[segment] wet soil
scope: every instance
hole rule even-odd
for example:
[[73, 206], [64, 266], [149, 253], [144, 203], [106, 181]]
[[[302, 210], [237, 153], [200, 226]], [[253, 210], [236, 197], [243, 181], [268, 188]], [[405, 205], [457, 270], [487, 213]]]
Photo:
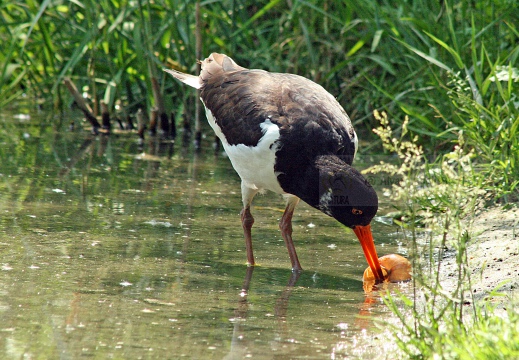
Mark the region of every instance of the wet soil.
[[[475, 301], [485, 299], [503, 302], [509, 302], [511, 296], [516, 298], [519, 294], [519, 210], [517, 205], [509, 205], [505, 207], [494, 207], [486, 209], [477, 214], [473, 220], [472, 231], [473, 236], [468, 247], [468, 262], [471, 274], [471, 286]], [[444, 260], [442, 266], [442, 274], [445, 280], [444, 286], [453, 288], [456, 283], [456, 260], [454, 254], [449, 254]], [[497, 297], [490, 294], [495, 290], [510, 296], [506, 297]]]

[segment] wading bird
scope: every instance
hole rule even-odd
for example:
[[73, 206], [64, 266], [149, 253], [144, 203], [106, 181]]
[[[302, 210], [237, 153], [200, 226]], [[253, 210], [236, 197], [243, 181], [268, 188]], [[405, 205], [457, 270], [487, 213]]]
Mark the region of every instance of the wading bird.
[[243, 206], [241, 218], [245, 239], [248, 264], [253, 266], [255, 262], [253, 253], [251, 231], [254, 221], [250, 208], [254, 195], [263, 190], [269, 190], [283, 195], [286, 201], [286, 207], [279, 226], [290, 256], [293, 272], [302, 270], [292, 238], [292, 218], [294, 210], [300, 199], [352, 229], [361, 243], [367, 262], [378, 280], [383, 280], [383, 275], [373, 240], [370, 224], [378, 209], [377, 194], [367, 180], [351, 166], [358, 146], [357, 136], [348, 116], [336, 99], [321, 86], [301, 76], [240, 67], [227, 55], [214, 53], [201, 62], [201, 74], [197, 76], [166, 69], [173, 77], [190, 86], [199, 90], [209, 124], [219, 138], [234, 168], [240, 177]]

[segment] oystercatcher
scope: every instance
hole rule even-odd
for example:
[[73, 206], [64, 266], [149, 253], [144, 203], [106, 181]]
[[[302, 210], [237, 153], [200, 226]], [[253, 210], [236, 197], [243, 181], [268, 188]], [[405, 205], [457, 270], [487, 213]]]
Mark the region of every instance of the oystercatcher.
[[334, 97], [318, 84], [298, 75], [282, 73], [273, 73], [262, 70], [245, 68], [238, 65], [227, 55], [213, 53], [201, 63], [201, 72], [199, 77], [167, 69], [163, 69], [180, 81], [199, 90], [209, 124], [219, 138], [234, 168], [241, 178], [241, 188], [243, 207], [241, 218], [245, 239], [248, 264], [254, 265], [251, 230], [254, 220], [250, 210], [252, 200], [257, 193], [263, 190], [269, 190], [283, 195], [286, 201], [286, 208], [279, 224], [291, 261], [293, 272], [302, 270], [292, 239], [292, 218], [294, 210], [300, 199], [337, 220], [354, 231], [362, 246], [367, 262], [378, 279], [382, 280], [383, 276], [371, 232], [370, 223], [379, 208], [377, 194], [367, 180], [351, 166], [358, 146], [358, 140], [348, 115]]

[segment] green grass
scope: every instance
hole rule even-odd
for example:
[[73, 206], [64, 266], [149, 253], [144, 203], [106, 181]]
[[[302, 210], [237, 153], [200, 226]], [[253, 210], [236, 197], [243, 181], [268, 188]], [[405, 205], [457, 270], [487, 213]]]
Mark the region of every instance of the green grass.
[[[337, 96], [357, 124], [358, 129], [368, 134], [375, 123], [371, 116], [372, 109], [385, 110], [395, 122], [402, 124], [405, 114], [410, 118], [409, 131], [420, 135], [423, 144], [439, 150], [445, 149], [450, 141], [458, 137], [450, 124], [459, 125], [456, 115], [457, 106], [449, 98], [447, 87], [452, 75], [460, 70], [462, 78], [469, 72], [483, 99], [494, 99], [497, 84], [489, 84], [492, 70], [499, 66], [514, 64], [519, 52], [517, 44], [519, 16], [519, 5], [514, 1], [445, 2], [417, 0], [401, 2], [396, 6], [390, 2], [313, 0], [285, 1], [254, 1], [200, 1], [203, 24], [203, 55], [216, 51], [227, 53], [246, 66], [298, 73], [315, 80]], [[0, 5], [0, 40], [7, 45], [0, 55], [0, 93], [4, 106], [21, 94], [20, 86], [31, 95], [51, 104], [71, 101], [61, 88], [61, 80], [68, 75], [98, 99], [104, 99], [112, 109], [118, 100], [130, 113], [138, 106], [149, 108], [153, 105], [150, 76], [157, 75], [165, 88], [169, 108], [178, 109], [191, 94], [156, 70], [166, 65], [193, 72], [195, 61], [195, 0], [126, 1], [120, 0], [87, 0], [70, 2], [59, 1], [14, 1]], [[510, 91], [505, 85], [502, 95]]]
[[[476, 308], [476, 313], [467, 315], [465, 320], [461, 321], [452, 306], [440, 305], [432, 306], [429, 301], [422, 310], [413, 310], [410, 304], [406, 310], [402, 311], [402, 305], [397, 302], [390, 296], [386, 302], [393, 311], [403, 317], [407, 315], [407, 319], [401, 319], [409, 324], [409, 319], [415, 319], [415, 322], [404, 328], [395, 326], [394, 330], [398, 345], [406, 357], [412, 359], [475, 359], [479, 360], [502, 359], [519, 359], [519, 315], [512, 305], [505, 310], [499, 311], [494, 307], [486, 303]], [[413, 300], [406, 298], [407, 303], [411, 304]]]

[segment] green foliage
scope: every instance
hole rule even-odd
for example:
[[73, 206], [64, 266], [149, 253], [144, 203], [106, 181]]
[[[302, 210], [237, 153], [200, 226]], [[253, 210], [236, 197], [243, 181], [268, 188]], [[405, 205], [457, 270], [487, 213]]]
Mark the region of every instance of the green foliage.
[[[519, 5], [513, 1], [460, 1], [456, 3], [420, 0], [405, 1], [400, 3], [342, 0], [296, 0], [292, 1], [264, 0], [252, 3], [240, 0], [201, 1], [203, 55], [216, 51], [229, 54], [244, 66], [297, 73], [316, 80], [336, 95], [360, 127], [370, 128], [374, 123], [368, 120], [373, 109], [383, 109], [401, 124], [404, 113], [410, 117], [409, 131], [428, 137], [420, 139], [422, 143], [440, 147], [456, 137], [445, 122], [452, 121], [455, 108], [444, 89], [450, 72], [469, 70], [478, 86], [491, 76], [486, 62], [480, 63], [484, 54], [492, 54], [494, 63], [498, 65], [513, 63], [519, 53], [517, 45]], [[20, 85], [44, 101], [60, 96], [59, 85], [64, 76], [68, 75], [113, 106], [117, 99], [124, 106], [150, 101], [149, 60], [159, 68], [166, 65], [193, 72], [195, 61], [195, 0], [127, 1], [123, 0], [41, 1], [32, 0], [28, 2], [14, 1], [0, 5], [0, 39], [8, 50], [0, 54], [1, 74], [0, 91], [4, 105], [21, 94]], [[164, 85], [176, 95], [171, 101], [174, 108], [183, 102], [182, 89], [169, 78]], [[486, 92], [490, 98], [494, 92], [491, 87]]]
[[[438, 106], [438, 102], [433, 104], [439, 118], [443, 120], [446, 130], [436, 134], [436, 138], [446, 138], [453, 142], [457, 140], [452, 138], [454, 134], [467, 147], [473, 149], [478, 156], [478, 167], [491, 179], [488, 185], [500, 189], [498, 196], [505, 196], [514, 191], [518, 184], [519, 172], [518, 162], [519, 158], [519, 92], [516, 84], [519, 79], [518, 69], [512, 66], [519, 55], [519, 46], [511, 44], [507, 47], [496, 49], [491, 43], [481, 42], [481, 36], [492, 29], [491, 25], [497, 26], [498, 18], [476, 33], [475, 15], [471, 14], [472, 27], [463, 34], [453, 30], [453, 26], [449, 26], [450, 44], [427, 32], [425, 34], [445, 51], [447, 56], [443, 62], [422, 52], [408, 44], [404, 45], [441, 71], [437, 75], [436, 88], [445, 89], [441, 93], [448, 98], [444, 101], [450, 107]], [[515, 27], [510, 27], [512, 34], [517, 34]], [[446, 80], [440, 80], [444, 72]], [[461, 42], [466, 45], [461, 47]], [[499, 45], [505, 44], [506, 40]]]
[[[400, 299], [393, 297], [387, 297], [385, 301], [392, 311], [397, 313], [403, 322], [407, 320], [408, 325], [403, 328], [396, 326], [394, 328], [398, 345], [407, 357], [413, 359], [478, 359], [482, 360], [493, 359], [515, 359], [519, 357], [519, 315], [511, 306], [506, 310], [499, 310], [487, 303], [476, 309], [476, 314], [461, 322], [458, 314], [453, 311], [454, 307], [451, 302], [434, 304], [429, 297], [421, 309], [413, 309], [412, 305], [404, 305], [408, 303], [413, 304], [412, 300], [402, 295]], [[409, 319], [413, 319], [413, 323], [409, 323]]]

